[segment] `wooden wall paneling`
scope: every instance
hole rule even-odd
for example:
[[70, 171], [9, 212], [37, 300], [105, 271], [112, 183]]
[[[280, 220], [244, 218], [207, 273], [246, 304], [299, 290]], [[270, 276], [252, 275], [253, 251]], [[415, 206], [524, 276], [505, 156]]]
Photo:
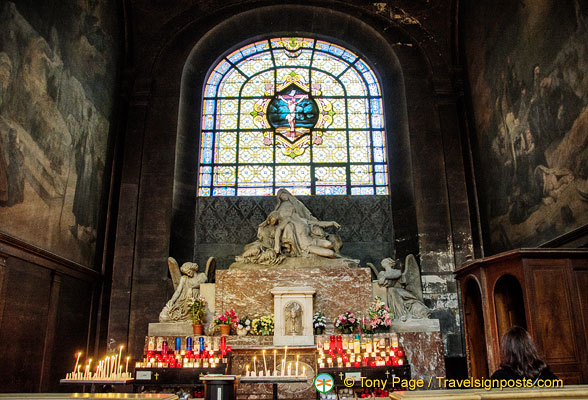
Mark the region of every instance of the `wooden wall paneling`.
[[51, 391], [72, 391], [70, 387], [60, 388], [58, 383], [59, 379], [64, 377], [66, 373], [72, 371], [75, 363], [75, 356], [76, 352], [83, 352], [79, 362], [84, 366], [89, 358], [95, 360], [92, 364], [95, 368], [96, 362], [96, 357], [92, 346], [88, 347], [89, 331], [89, 322], [92, 318], [92, 283], [80, 281], [71, 277], [64, 276], [61, 285], [61, 293], [55, 329], [54, 352], [53, 364], [49, 378], [51, 382]]
[[46, 392], [50, 391], [51, 385], [50, 377], [53, 366], [52, 361], [53, 361], [54, 345], [56, 329], [58, 309], [60, 297], [60, 290], [62, 278], [60, 274], [53, 272], [50, 292], [49, 296], [47, 322], [45, 332], [45, 336], [41, 365], [41, 374], [39, 384], [39, 392]]
[[51, 271], [41, 268], [37, 268], [24, 261], [9, 256], [7, 263], [7, 269], [5, 277], [5, 300], [3, 317], [0, 329], [0, 341], [2, 348], [0, 352], [0, 359], [5, 373], [0, 374], [0, 390], [6, 392], [38, 392], [41, 375], [42, 358], [44, 346], [52, 280]]
[[5, 298], [5, 289], [4, 287], [5, 277], [7, 270], [7, 255], [0, 253], [0, 327], [2, 326], [3, 314], [4, 310]]
[[468, 359], [468, 366], [471, 376], [475, 378], [489, 377], [489, 373], [487, 361], [487, 353], [485, 331], [486, 333], [484, 315], [482, 304], [482, 292], [480, 284], [474, 276], [467, 277], [463, 291], [463, 310], [465, 322], [465, 330], [466, 348]]
[[571, 271], [571, 276], [573, 299], [573, 310], [576, 310], [577, 329], [580, 333], [578, 336], [579, 346], [581, 350], [582, 373], [584, 382], [588, 381], [588, 337], [583, 333], [588, 333], [588, 260], [572, 260]]
[[101, 287], [101, 277], [99, 273], [17, 240], [0, 233], [0, 363], [2, 370], [0, 376], [0, 392], [64, 391], [68, 388], [59, 387], [59, 379], [72, 369], [74, 353], [81, 350], [87, 353], [90, 342], [93, 351], [94, 344], [91, 320], [93, 316], [91, 304], [98, 301], [98, 297], [91, 294], [101, 291], [93, 291], [94, 287]]
[[578, 363], [576, 334], [573, 324], [573, 317], [571, 313], [571, 303], [566, 270], [567, 266], [566, 260], [535, 260], [529, 261], [533, 283], [531, 300], [533, 304], [533, 323], [535, 330], [535, 340], [537, 344], [543, 351], [547, 362], [554, 367], [558, 364]]

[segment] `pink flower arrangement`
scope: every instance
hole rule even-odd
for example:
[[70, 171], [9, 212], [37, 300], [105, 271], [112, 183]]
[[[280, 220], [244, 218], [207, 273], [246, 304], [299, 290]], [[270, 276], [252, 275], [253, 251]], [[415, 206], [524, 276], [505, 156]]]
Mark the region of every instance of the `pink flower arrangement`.
[[341, 314], [335, 319], [334, 324], [335, 328], [342, 332], [349, 331], [347, 332], [353, 331], [354, 328], [358, 326], [359, 322], [355, 315], [350, 312], [346, 312], [343, 314]]
[[368, 312], [369, 316], [369, 320], [364, 322], [364, 329], [373, 331], [379, 329], [386, 329], [390, 327], [392, 323], [391, 319], [392, 317], [389, 307], [384, 303], [380, 297], [375, 297], [373, 302]]
[[232, 325], [236, 328], [240, 321], [238, 317], [236, 315], [234, 310], [230, 309], [229, 311], [226, 311], [222, 314], [217, 314], [214, 318], [213, 322], [217, 325]]

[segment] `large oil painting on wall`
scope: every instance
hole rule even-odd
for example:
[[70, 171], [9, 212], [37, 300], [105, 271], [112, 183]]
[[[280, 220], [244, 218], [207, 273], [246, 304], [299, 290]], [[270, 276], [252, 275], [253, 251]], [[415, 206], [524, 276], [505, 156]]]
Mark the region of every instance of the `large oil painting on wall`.
[[115, 74], [117, 15], [114, 2], [99, 2], [90, 0], [46, 1], [23, 0], [18, 2], [0, 1], [0, 231], [8, 235], [86, 266], [92, 265], [102, 204], [109, 131], [113, 106]]
[[491, 249], [494, 253], [512, 248], [536, 246], [588, 223], [588, 4], [582, 0], [467, 0], [462, 9], [462, 39], [465, 49], [476, 127], [478, 180], [481, 191], [482, 212]]

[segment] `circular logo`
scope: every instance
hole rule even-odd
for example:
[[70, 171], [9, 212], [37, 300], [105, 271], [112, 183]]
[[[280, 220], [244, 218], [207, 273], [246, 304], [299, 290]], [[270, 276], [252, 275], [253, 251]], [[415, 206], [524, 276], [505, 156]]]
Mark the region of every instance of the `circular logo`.
[[329, 374], [325, 373], [320, 373], [322, 374], [317, 375], [314, 380], [314, 386], [317, 391], [321, 393], [326, 393], [332, 390], [334, 386], [334, 381], [333, 377]]

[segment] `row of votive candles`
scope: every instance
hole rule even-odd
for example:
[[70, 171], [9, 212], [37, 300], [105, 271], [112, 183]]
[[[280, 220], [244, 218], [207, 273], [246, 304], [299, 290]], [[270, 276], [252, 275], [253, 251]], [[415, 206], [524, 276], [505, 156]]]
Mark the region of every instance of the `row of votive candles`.
[[135, 368], [214, 368], [219, 364], [228, 362], [227, 356], [232, 349], [228, 348], [223, 352], [219, 353], [204, 351], [202, 353], [182, 350], [176, 353], [154, 353], [149, 350], [146, 357], [141, 361], [135, 363]]
[[252, 363], [253, 367], [251, 369], [249, 364], [245, 364], [245, 376], [272, 377], [293, 377], [306, 376], [306, 366], [300, 366], [299, 355], [296, 356], [296, 361], [287, 361], [287, 346], [284, 347], [284, 354], [279, 364], [280, 366], [280, 372], [277, 368], [278, 362], [278, 354], [277, 349], [273, 349], [273, 369], [268, 368], [268, 364], [266, 358], [266, 349], [262, 350], [263, 369], [257, 367], [258, 362], [257, 359], [257, 355], [253, 356]]
[[76, 363], [72, 372], [66, 374], [66, 380], [126, 380], [131, 379], [132, 375], [128, 370], [128, 366], [130, 357], [126, 356], [125, 369], [123, 373], [121, 362], [123, 345], [119, 349], [119, 354], [105, 357], [104, 359], [97, 362], [95, 370], [92, 372], [92, 359], [87, 360], [83, 371], [80, 362], [81, 352], [77, 353]]
[[173, 344], [169, 344], [165, 337], [159, 337], [151, 336], [147, 338], [147, 352], [159, 352], [167, 354], [170, 351], [180, 352], [183, 351], [203, 352], [204, 351], [213, 352], [224, 351], [231, 346], [226, 346], [226, 337], [214, 338], [208, 337], [206, 341], [204, 336], [196, 337], [187, 336], [183, 341], [181, 336], [173, 338]]
[[355, 354], [366, 353], [379, 352], [380, 349], [398, 347], [398, 335], [395, 332], [388, 337], [375, 338], [363, 336], [362, 338], [358, 333], [354, 338], [349, 339], [340, 335], [333, 335], [329, 337], [329, 340], [324, 340], [320, 338], [317, 341], [317, 350], [328, 352], [335, 352], [339, 354], [350, 352], [357, 353]]
[[327, 353], [320, 350], [317, 362], [319, 368], [335, 368], [345, 368], [367, 366], [400, 366], [406, 364], [405, 354], [402, 348], [396, 347], [387, 347], [384, 349], [378, 349], [381, 351], [377, 352], [357, 354], [348, 349], [345, 353], [336, 354], [332, 350]]

